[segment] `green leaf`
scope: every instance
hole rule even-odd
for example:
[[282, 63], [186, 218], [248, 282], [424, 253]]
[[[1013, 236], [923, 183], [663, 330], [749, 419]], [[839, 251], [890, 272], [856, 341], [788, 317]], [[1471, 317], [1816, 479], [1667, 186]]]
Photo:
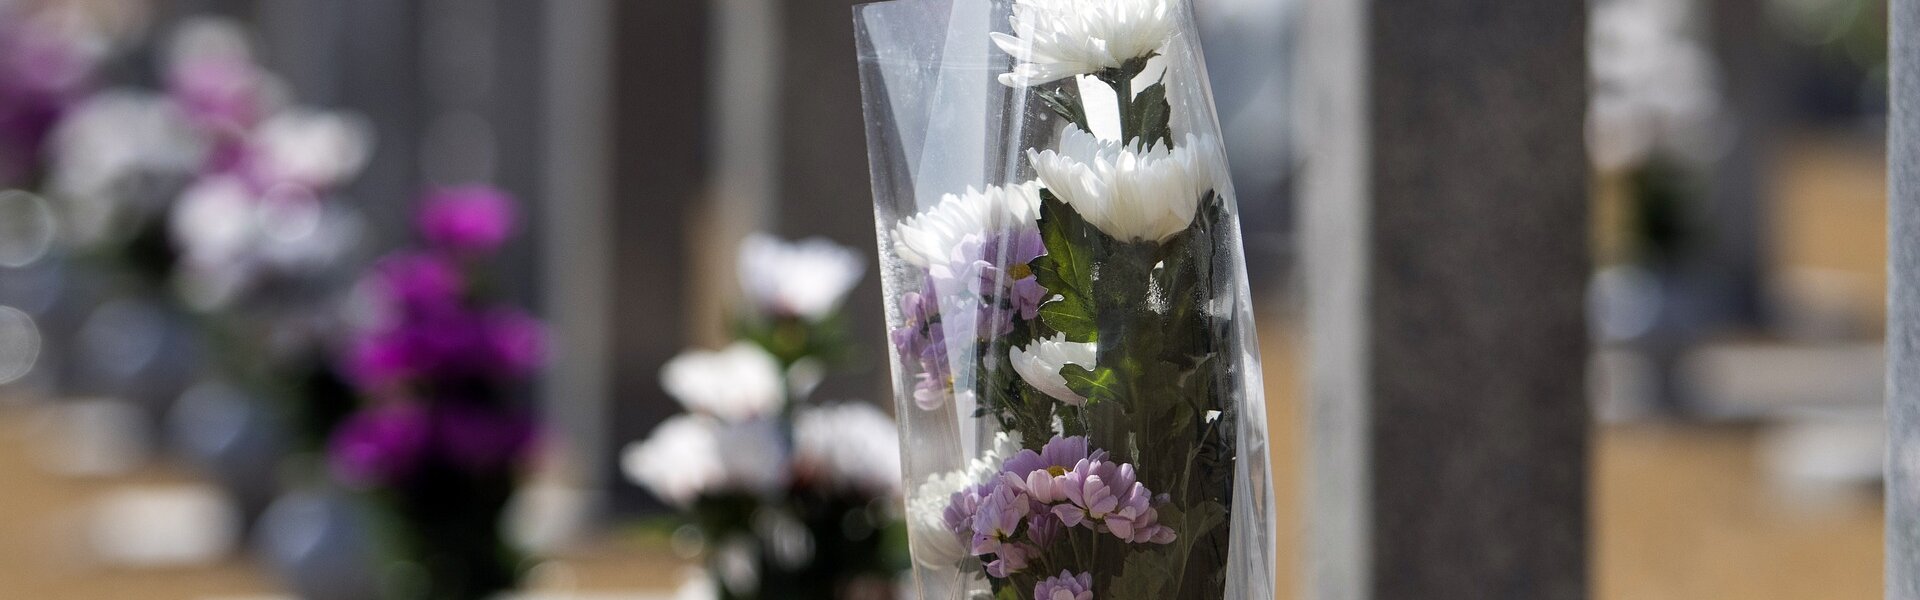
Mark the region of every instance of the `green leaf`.
[[1143, 88], [1131, 102], [1131, 114], [1126, 115], [1130, 123], [1126, 130], [1136, 132], [1143, 146], [1151, 147], [1154, 143], [1163, 142], [1171, 144], [1170, 117], [1170, 106], [1166, 98], [1167, 89], [1163, 81]]
[[1173, 591], [1175, 575], [1168, 553], [1157, 549], [1143, 549], [1128, 554], [1119, 575], [1110, 580], [1100, 591], [1101, 597], [1115, 600], [1165, 600]]
[[1106, 368], [1087, 369], [1079, 365], [1067, 364], [1060, 372], [1071, 390], [1092, 402], [1118, 401], [1122, 395], [1117, 375], [1112, 369]]
[[1039, 89], [1036, 93], [1047, 106], [1057, 114], [1080, 128], [1084, 131], [1089, 130], [1088, 120], [1083, 103], [1077, 92], [1077, 87], [1072, 85], [1053, 88]]
[[1014, 586], [1008, 585], [1001, 586], [994, 596], [995, 600], [1022, 600], [1020, 594]]
[[1077, 213], [1047, 190], [1041, 190], [1042, 201], [1039, 229], [1047, 252], [1028, 263], [1036, 275], [1036, 281], [1054, 297], [1040, 307], [1040, 318], [1045, 325], [1076, 342], [1092, 342], [1097, 336], [1092, 288], [1093, 284], [1093, 246], [1101, 242], [1101, 234]]

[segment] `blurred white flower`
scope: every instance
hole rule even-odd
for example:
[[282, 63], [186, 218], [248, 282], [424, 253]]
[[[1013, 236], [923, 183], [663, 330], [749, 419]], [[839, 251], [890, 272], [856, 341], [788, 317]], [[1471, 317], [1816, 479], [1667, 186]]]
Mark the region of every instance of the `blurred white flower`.
[[800, 411], [794, 416], [794, 452], [797, 468], [803, 472], [814, 471], [823, 474], [836, 485], [892, 495], [899, 491], [901, 476], [898, 429], [894, 421], [879, 409], [867, 403], [850, 402], [840, 404], [808, 408]]
[[694, 351], [681, 354], [664, 365], [661, 372], [662, 386], [690, 412], [714, 416], [730, 423], [778, 412], [787, 400], [783, 374], [777, 359], [755, 344], [741, 341], [715, 352]]
[[719, 600], [720, 596], [719, 591], [712, 578], [703, 571], [696, 571], [686, 576], [682, 583], [674, 593], [673, 600]]
[[981, 238], [994, 232], [1011, 232], [1036, 227], [1040, 202], [1038, 181], [1008, 186], [989, 186], [984, 191], [969, 187], [963, 194], [946, 194], [936, 206], [902, 220], [894, 229], [893, 242], [895, 253], [903, 260], [918, 267], [927, 267], [948, 260], [952, 252], [970, 237]]
[[259, 202], [247, 183], [233, 177], [216, 176], [202, 179], [182, 193], [170, 214], [169, 225], [171, 236], [186, 262], [208, 264], [229, 262], [249, 252], [256, 233], [256, 207]]
[[720, 493], [768, 494], [777, 492], [787, 483], [788, 469], [782, 441], [771, 423], [765, 420], [725, 423], [707, 416], [682, 414], [663, 421], [646, 440], [630, 444], [623, 452], [621, 466], [630, 480], [647, 488], [663, 501], [684, 510], [702, 495]]
[[1075, 406], [1084, 405], [1087, 399], [1071, 389], [1060, 372], [1067, 364], [1078, 365], [1089, 370], [1095, 367], [1097, 344], [1070, 342], [1061, 334], [1049, 339], [1035, 340], [1026, 347], [1010, 348], [1009, 357], [1012, 367], [1029, 385], [1064, 403]]
[[301, 185], [317, 191], [337, 185], [356, 175], [365, 164], [372, 150], [372, 126], [356, 114], [290, 107], [267, 118], [251, 136], [251, 142], [259, 155], [261, 175], [265, 181]]
[[1121, 241], [1162, 241], [1186, 229], [1192, 222], [1201, 197], [1210, 190], [1224, 163], [1212, 138], [1188, 134], [1180, 145], [1170, 149], [1164, 142], [1144, 149], [1138, 143], [1123, 145], [1116, 141], [1102, 140], [1076, 127], [1067, 127], [1056, 150], [1028, 151], [1042, 186], [1098, 228]]
[[1102, 70], [1120, 67], [1130, 60], [1151, 56], [1171, 37], [1174, 25], [1171, 2], [1167, 0], [1016, 0], [1011, 21], [1013, 34], [991, 33], [994, 42], [1018, 62], [1011, 72], [998, 76], [1001, 84], [1017, 87], [1043, 84], [1076, 75], [1096, 73]]
[[169, 180], [185, 180], [203, 163], [208, 144], [165, 97], [131, 90], [102, 92], [76, 106], [55, 128], [50, 140], [49, 183], [51, 194], [70, 204], [70, 213], [77, 242], [88, 245], [107, 233], [123, 211], [139, 208], [159, 208], [136, 205], [157, 199], [143, 196], [154, 192], [144, 186]]
[[1689, 3], [1664, 0], [1604, 0], [1593, 3], [1589, 37], [1589, 58], [1593, 90], [1588, 115], [1588, 140], [1594, 163], [1608, 171], [1638, 164], [1657, 151], [1669, 151], [1691, 159], [1703, 159], [1712, 152], [1715, 121], [1720, 107], [1719, 78], [1713, 57], [1690, 25]]
[[169, 68], [182, 64], [202, 60], [236, 60], [250, 63], [254, 62], [252, 47], [245, 27], [237, 21], [223, 17], [205, 16], [196, 16], [184, 19], [174, 26], [163, 47], [163, 59]]
[[822, 238], [814, 238], [790, 243], [765, 234], [753, 234], [742, 242], [738, 262], [738, 270], [743, 288], [754, 305], [765, 312], [814, 320], [825, 318], [838, 308], [844, 297], [865, 273], [865, 263], [855, 251]]

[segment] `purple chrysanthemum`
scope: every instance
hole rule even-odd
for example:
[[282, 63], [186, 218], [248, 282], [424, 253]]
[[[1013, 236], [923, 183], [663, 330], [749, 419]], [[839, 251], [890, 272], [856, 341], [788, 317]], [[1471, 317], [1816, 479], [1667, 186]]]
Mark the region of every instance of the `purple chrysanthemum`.
[[1012, 540], [1032, 508], [1030, 500], [1012, 486], [998, 485], [981, 501], [973, 520], [973, 536], [971, 548], [975, 555], [995, 554], [1002, 553], [1004, 547]]
[[403, 319], [413, 318], [423, 313], [438, 313], [454, 308], [462, 301], [466, 289], [464, 276], [459, 266], [444, 256], [432, 253], [419, 252], [398, 254], [382, 259], [375, 267], [376, 282], [386, 304]]
[[521, 411], [457, 406], [439, 409], [434, 416], [434, 450], [454, 466], [474, 472], [493, 472], [519, 462], [534, 445], [536, 434], [535, 422], [531, 415]]
[[1152, 507], [1152, 495], [1145, 485], [1138, 482], [1132, 464], [1117, 464], [1106, 461], [1082, 460], [1071, 471], [1054, 479], [1052, 483], [1064, 501], [1053, 506], [1052, 513], [1069, 527], [1086, 524], [1098, 531], [1108, 532], [1128, 542], [1165, 544], [1175, 540], [1175, 533], [1171, 528], [1159, 523], [1157, 511]]
[[512, 200], [504, 191], [488, 186], [470, 185], [437, 189], [427, 196], [419, 212], [416, 224], [425, 240], [437, 247], [461, 253], [487, 253], [496, 250], [509, 236], [516, 220]]
[[994, 554], [994, 559], [985, 564], [985, 569], [989, 575], [998, 578], [1005, 578], [1026, 568], [1034, 556], [1041, 552], [1038, 548], [1030, 544], [1016, 542], [1001, 544]]
[[408, 406], [390, 406], [364, 410], [350, 417], [338, 427], [328, 447], [329, 461], [335, 473], [343, 480], [351, 484], [367, 486], [392, 484], [410, 475], [427, 457], [432, 421], [424, 411]]
[[1041, 547], [1050, 546], [1064, 534], [1065, 526], [1058, 518], [1048, 513], [1037, 513], [1029, 516], [1027, 520], [1027, 537], [1035, 544]]
[[963, 542], [970, 543], [973, 533], [973, 524], [981, 502], [990, 491], [986, 486], [974, 485], [951, 495], [950, 500], [942, 515], [945, 527]]
[[1063, 569], [1059, 575], [1039, 581], [1034, 590], [1034, 600], [1092, 600], [1092, 574], [1085, 572], [1075, 575]]

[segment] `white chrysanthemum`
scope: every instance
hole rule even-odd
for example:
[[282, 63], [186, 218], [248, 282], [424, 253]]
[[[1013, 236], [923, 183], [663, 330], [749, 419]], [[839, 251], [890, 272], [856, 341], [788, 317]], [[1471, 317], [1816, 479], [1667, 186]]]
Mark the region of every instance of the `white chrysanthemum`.
[[1138, 143], [1124, 145], [1115, 141], [1102, 140], [1076, 127], [1068, 127], [1057, 150], [1029, 151], [1029, 157], [1043, 187], [1101, 230], [1122, 241], [1163, 241], [1190, 226], [1202, 196], [1211, 189], [1222, 162], [1212, 139], [1188, 134], [1179, 146], [1170, 149], [1162, 142], [1143, 150]]
[[738, 270], [742, 286], [753, 303], [762, 311], [818, 320], [831, 314], [865, 273], [865, 261], [853, 250], [822, 238], [816, 238], [790, 243], [765, 234], [753, 234], [742, 242], [738, 259]]
[[1000, 83], [1015, 87], [1043, 84], [1076, 75], [1095, 73], [1105, 69], [1122, 67], [1127, 61], [1155, 54], [1172, 35], [1174, 25], [1171, 3], [1167, 0], [1018, 0], [1014, 7], [1011, 22], [1014, 35], [992, 33], [993, 41], [1018, 62], [1012, 72], [999, 76]]
[[1609, 0], [1593, 4], [1589, 40], [1589, 56], [1592, 96], [1588, 113], [1588, 143], [1595, 165], [1610, 170], [1635, 166], [1658, 152], [1673, 152], [1685, 158], [1702, 159], [1710, 154], [1716, 141], [1714, 127], [1722, 102], [1715, 60], [1693, 26], [1687, 4], [1662, 0]]
[[870, 404], [855, 402], [799, 410], [793, 419], [795, 463], [803, 469], [816, 469], [836, 485], [892, 495], [900, 488], [901, 470], [897, 426], [891, 418]]
[[975, 483], [964, 470], [931, 475], [915, 491], [907, 503], [907, 518], [911, 555], [918, 562], [930, 568], [948, 568], [970, 555], [969, 548], [957, 534], [948, 528], [945, 518], [945, 511], [951, 501], [952, 495]]
[[1016, 432], [996, 432], [990, 444], [981, 451], [980, 455], [971, 461], [966, 470], [968, 476], [974, 483], [985, 483], [1000, 472], [1005, 461], [1022, 449], [1023, 437], [1021, 433]]
[[757, 345], [744, 341], [735, 343], [722, 350], [713, 352], [694, 351], [681, 354], [664, 365], [661, 372], [662, 386], [690, 412], [714, 416], [730, 422], [739, 421], [776, 412], [784, 405], [786, 398], [783, 375], [777, 360]]
[[785, 485], [788, 471], [780, 438], [769, 421], [755, 421], [728, 424], [706, 416], [681, 414], [667, 419], [645, 440], [631, 444], [623, 451], [621, 466], [630, 480], [647, 488], [664, 502], [685, 510], [703, 494], [728, 492], [767, 494], [776, 492]]
[[907, 523], [912, 557], [923, 565], [933, 568], [947, 568], [971, 554], [968, 545], [946, 526], [945, 512], [953, 494], [973, 485], [986, 483], [999, 473], [1005, 460], [1020, 451], [1022, 436], [1017, 432], [998, 432], [990, 444], [964, 468], [932, 475], [917, 487], [907, 502]]
[[250, 138], [261, 156], [264, 177], [269, 181], [290, 183], [320, 190], [339, 184], [357, 174], [367, 161], [372, 150], [372, 127], [365, 119], [354, 114], [305, 109], [286, 109], [263, 121]]
[[1021, 227], [1034, 227], [1039, 215], [1039, 182], [1027, 182], [1010, 186], [990, 186], [983, 190], [969, 188], [962, 194], [946, 194], [936, 206], [900, 221], [894, 231], [893, 241], [895, 252], [903, 260], [918, 267], [927, 267], [947, 260], [955, 248], [969, 237], [978, 237], [1001, 231], [1013, 231]]
[[1035, 340], [1026, 347], [1010, 348], [1009, 357], [1013, 369], [1031, 386], [1062, 402], [1075, 406], [1083, 405], [1087, 399], [1071, 389], [1059, 371], [1071, 363], [1090, 370], [1095, 366], [1096, 344], [1071, 342], [1066, 340], [1064, 335], [1057, 335], [1049, 339]]
[[256, 234], [256, 212], [259, 201], [246, 183], [232, 177], [210, 177], [197, 182], [182, 193], [169, 217], [171, 236], [187, 262], [203, 264], [228, 262], [248, 252]]
[[203, 163], [208, 142], [190, 127], [173, 103], [161, 96], [143, 92], [111, 91], [96, 95], [75, 107], [59, 124], [50, 137], [50, 192], [68, 203], [75, 234], [81, 244], [92, 243], [108, 232], [122, 210], [134, 208], [144, 183], [184, 179]]

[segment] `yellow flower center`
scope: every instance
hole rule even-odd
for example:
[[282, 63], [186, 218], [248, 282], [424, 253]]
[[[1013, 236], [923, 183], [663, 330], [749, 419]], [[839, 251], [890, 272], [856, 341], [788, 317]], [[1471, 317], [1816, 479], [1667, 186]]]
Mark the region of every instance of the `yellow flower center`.
[[1012, 280], [1018, 280], [1027, 278], [1033, 275], [1032, 267], [1025, 263], [1017, 263], [1008, 267], [1007, 271]]

